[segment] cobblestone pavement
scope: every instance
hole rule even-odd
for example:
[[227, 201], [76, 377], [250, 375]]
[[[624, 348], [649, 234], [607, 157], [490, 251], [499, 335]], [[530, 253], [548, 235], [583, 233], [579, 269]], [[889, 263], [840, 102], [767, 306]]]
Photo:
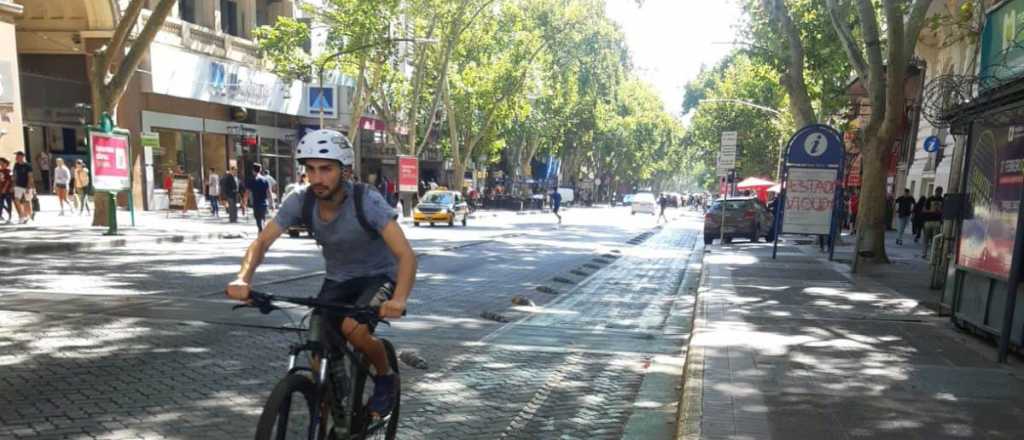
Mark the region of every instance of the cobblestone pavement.
[[[592, 434], [618, 438], [640, 410], [633, 405], [664, 357], [680, 357], [693, 300], [676, 296], [694, 237], [692, 225], [666, 230], [637, 247], [622, 244], [635, 234], [630, 228], [599, 228], [581, 224], [542, 234], [528, 227], [525, 234], [452, 252], [444, 251], [424, 260], [408, 318], [381, 332], [403, 350], [416, 350], [432, 367], [426, 371], [404, 369], [403, 419], [400, 438], [574, 438]], [[284, 369], [287, 346], [295, 340], [295, 333], [251, 326], [281, 325], [283, 317], [231, 312], [224, 300], [197, 295], [189, 288], [181, 293], [119, 298], [95, 296], [51, 300], [25, 295], [0, 296], [0, 390], [0, 439], [41, 438], [119, 438], [229, 439], [251, 437], [262, 402]], [[615, 243], [626, 256], [563, 295], [529, 294], [541, 305], [526, 319], [506, 325], [478, 318], [481, 310], [507, 309], [509, 297], [583, 263]], [[267, 285], [274, 292], [301, 294], [319, 286], [316, 276]]]
[[403, 438], [522, 438], [621, 438], [637, 399], [637, 394], [654, 357], [659, 354], [680, 354], [682, 346], [677, 334], [666, 336], [674, 303], [690, 301], [679, 295], [681, 279], [695, 238], [694, 231], [666, 230], [597, 274], [561, 300], [548, 304], [547, 313], [534, 315], [488, 336], [481, 345], [458, 357], [446, 371], [429, 373], [411, 387], [403, 428]]
[[771, 245], [739, 243], [731, 246], [710, 248], [704, 259], [704, 277], [700, 291], [682, 412], [687, 418], [681, 431], [683, 439], [997, 439], [1024, 438], [1019, 421], [1024, 417], [1024, 369], [1019, 365], [1003, 366], [994, 361], [991, 347], [954, 329], [946, 318], [939, 317], [915, 300], [875, 284], [844, 277], [821, 258], [800, 251], [794, 246], [781, 246], [778, 260], [771, 260]]

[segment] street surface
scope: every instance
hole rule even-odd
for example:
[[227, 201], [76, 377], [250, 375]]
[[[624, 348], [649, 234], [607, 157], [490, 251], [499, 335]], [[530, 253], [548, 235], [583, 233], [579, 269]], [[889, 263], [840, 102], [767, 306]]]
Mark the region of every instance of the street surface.
[[[415, 352], [429, 364], [426, 370], [403, 368], [403, 407], [399, 438], [524, 438], [673, 438], [684, 355], [700, 268], [699, 217], [676, 210], [677, 221], [657, 229], [654, 216], [630, 216], [627, 208], [568, 209], [560, 228], [551, 214], [520, 216], [509, 213], [471, 221], [469, 227], [405, 228], [421, 260], [407, 318], [379, 331], [401, 350]], [[221, 291], [234, 274], [248, 240], [229, 238], [177, 243], [144, 243], [117, 248], [6, 257], [0, 275], [0, 438], [117, 438], [230, 439], [251, 437], [264, 400], [287, 366], [286, 347], [295, 341], [295, 332], [284, 330], [299, 313], [262, 315], [251, 309], [232, 312]], [[277, 242], [256, 277], [257, 289], [299, 296], [315, 295], [321, 282], [322, 260], [312, 240], [283, 238]], [[532, 299], [538, 307], [513, 307], [511, 297], [519, 295]]]

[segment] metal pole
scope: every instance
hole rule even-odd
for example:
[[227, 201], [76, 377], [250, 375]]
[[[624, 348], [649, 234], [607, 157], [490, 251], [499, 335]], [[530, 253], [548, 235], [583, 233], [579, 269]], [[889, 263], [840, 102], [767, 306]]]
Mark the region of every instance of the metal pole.
[[116, 210], [116, 193], [112, 191], [108, 191], [108, 208], [107, 212], [108, 222], [108, 231], [104, 234], [109, 236], [118, 235], [117, 227]]
[[1024, 259], [1024, 234], [1021, 232], [1024, 227], [1024, 203], [1019, 203], [1018, 207], [1016, 231], [1010, 274], [1008, 282], [1007, 293], [998, 350], [998, 361], [1001, 363], [1006, 363], [1013, 325], [1013, 320], [1016, 304], [1018, 288], [1021, 281], [1022, 259]]
[[720, 225], [720, 246], [724, 246], [724, 236], [726, 213], [726, 201], [728, 197], [728, 181], [726, 181], [727, 188], [725, 194], [722, 195], [722, 200], [721, 204], [722, 210], [722, 217]]
[[784, 164], [780, 182], [781, 187], [779, 195], [777, 196], [775, 213], [774, 214], [775, 218], [773, 224], [774, 233], [773, 234], [774, 238], [773, 243], [772, 260], [777, 259], [777, 254], [778, 244], [780, 240], [781, 225], [783, 221], [786, 198], [788, 173], [788, 168]]

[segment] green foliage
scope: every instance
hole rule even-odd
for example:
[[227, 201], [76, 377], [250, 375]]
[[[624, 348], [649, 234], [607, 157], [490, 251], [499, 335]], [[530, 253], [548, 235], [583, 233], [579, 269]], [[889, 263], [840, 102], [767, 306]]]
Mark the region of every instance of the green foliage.
[[[620, 27], [605, 15], [604, 0], [328, 0], [323, 8], [306, 11], [315, 17], [313, 26], [327, 26], [329, 38], [324, 53], [314, 57], [300, 49], [309, 40], [309, 25], [283, 17], [272, 27], [263, 27], [255, 33], [264, 57], [282, 77], [310, 80], [330, 53], [343, 52], [327, 69], [339, 69], [351, 77], [365, 75], [370, 106], [391, 125], [415, 124], [413, 144], [434, 139], [445, 154], [462, 167], [482, 155], [492, 160], [510, 158], [509, 171], [519, 168], [528, 173], [531, 157], [550, 154], [561, 157], [567, 180], [594, 175], [622, 184], [662, 186], [692, 184], [694, 171], [707, 172], [703, 163], [688, 164], [681, 121], [665, 112], [655, 91], [632, 74], [629, 52]], [[433, 44], [372, 44], [395, 38], [429, 38]], [[407, 140], [391, 140], [405, 145]]]
[[[785, 2], [795, 26], [799, 31], [804, 50], [805, 59], [804, 72], [809, 95], [820, 121], [834, 116], [847, 106], [846, 88], [849, 83], [851, 68], [830, 20], [824, 0], [780, 0]], [[740, 39], [745, 43], [742, 50], [753, 59], [770, 67], [780, 75], [789, 68], [785, 54], [788, 49], [784, 38], [780, 36], [772, 17], [762, 6], [762, 0], [742, 0], [745, 24], [741, 26]]]
[[[738, 170], [741, 176], [776, 177], [781, 148], [787, 137], [794, 130], [791, 117], [780, 118], [767, 111], [749, 106], [714, 102], [698, 103], [690, 107], [692, 117], [684, 139], [685, 148], [681, 161], [690, 165], [694, 171], [691, 176], [697, 183], [706, 188], [713, 188], [716, 181], [714, 173], [720, 144], [721, 133], [725, 131], [737, 131], [741, 150], [738, 160]], [[686, 87], [686, 95], [703, 99], [732, 99], [745, 101], [770, 108], [784, 109], [787, 101], [786, 91], [773, 79], [776, 74], [772, 67], [761, 63], [746, 54], [736, 52], [711, 69], [704, 71]]]
[[311, 81], [314, 73], [312, 63], [312, 58], [302, 48], [309, 43], [310, 31], [308, 25], [292, 18], [280, 16], [274, 26], [261, 26], [253, 30], [253, 35], [258, 44], [260, 54], [268, 61], [274, 72], [287, 81], [294, 80]]

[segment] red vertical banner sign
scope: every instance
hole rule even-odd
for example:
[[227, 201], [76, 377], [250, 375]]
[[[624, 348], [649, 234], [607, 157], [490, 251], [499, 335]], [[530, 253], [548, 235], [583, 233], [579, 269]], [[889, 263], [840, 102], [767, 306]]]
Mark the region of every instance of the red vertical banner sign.
[[417, 192], [419, 179], [418, 166], [418, 158], [411, 156], [398, 156], [398, 183], [400, 192]]
[[89, 130], [88, 135], [91, 153], [92, 169], [92, 184], [95, 189], [103, 191], [120, 191], [130, 189], [129, 144], [129, 134], [117, 131], [106, 133]]

